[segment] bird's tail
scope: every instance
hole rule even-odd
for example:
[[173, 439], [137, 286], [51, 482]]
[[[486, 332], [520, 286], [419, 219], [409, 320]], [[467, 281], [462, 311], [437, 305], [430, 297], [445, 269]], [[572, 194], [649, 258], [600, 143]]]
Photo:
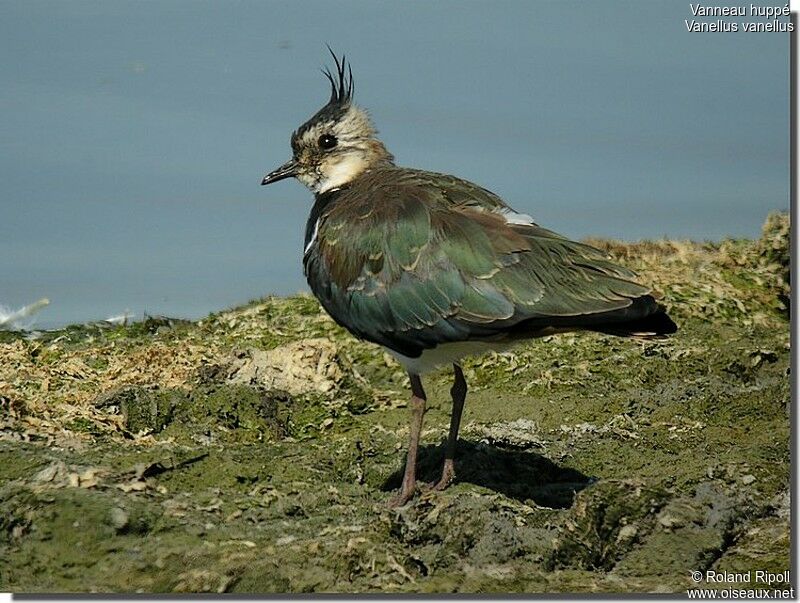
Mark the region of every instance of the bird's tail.
[[633, 300], [629, 306], [620, 309], [576, 316], [557, 316], [537, 317], [525, 320], [505, 331], [505, 335], [514, 339], [534, 337], [552, 333], [585, 330], [623, 337], [654, 338], [661, 338], [676, 332], [677, 326], [668, 315], [665, 308], [656, 301], [652, 295], [645, 295]]
[[606, 334], [625, 337], [656, 338], [662, 337], [677, 332], [677, 326], [667, 313], [663, 306], [658, 305], [656, 311], [641, 317], [623, 321], [597, 325], [593, 326], [591, 330]]

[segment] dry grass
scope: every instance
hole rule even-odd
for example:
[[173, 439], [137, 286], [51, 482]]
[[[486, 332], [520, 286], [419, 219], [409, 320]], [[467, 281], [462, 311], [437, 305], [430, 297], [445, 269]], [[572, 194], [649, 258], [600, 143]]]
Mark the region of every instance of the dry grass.
[[[372, 347], [357, 341], [338, 328], [310, 297], [302, 295], [284, 299], [268, 298], [210, 316], [200, 322], [127, 327], [72, 329], [33, 339], [16, 337], [0, 344], [0, 438], [33, 439], [84, 436], [87, 431], [113, 434], [121, 429], [119, 416], [102, 414], [93, 403], [108, 392], [125, 385], [144, 385], [187, 390], [195, 386], [202, 371], [241, 348], [270, 349], [304, 339], [326, 337], [341, 351], [338, 359], [357, 381], [363, 382], [358, 368], [365, 360], [402, 381], [402, 373]], [[720, 243], [663, 240], [628, 243], [595, 239], [588, 241], [638, 272], [643, 282], [650, 283], [676, 318], [693, 317], [748, 326], [785, 328], [788, 305], [789, 220], [786, 214], [771, 214], [765, 223], [762, 238], [756, 241], [727, 240]]]

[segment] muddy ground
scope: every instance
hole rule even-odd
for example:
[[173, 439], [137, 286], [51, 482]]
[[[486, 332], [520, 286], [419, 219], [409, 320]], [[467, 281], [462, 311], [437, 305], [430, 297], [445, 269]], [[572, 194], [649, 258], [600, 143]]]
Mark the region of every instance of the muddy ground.
[[[399, 511], [385, 506], [391, 491], [399, 485], [408, 434], [407, 377], [379, 348], [354, 340], [326, 317], [312, 297], [268, 298], [194, 322], [154, 318], [130, 326], [86, 325], [38, 334], [0, 333], [0, 591], [33, 592], [681, 592], [693, 586], [691, 570], [783, 572], [789, 568], [789, 423], [788, 222], [786, 216], [771, 216], [760, 240], [701, 244], [669, 241], [628, 244], [593, 240], [656, 287], [681, 331], [666, 341], [642, 342], [592, 334], [561, 335], [534, 341], [513, 351], [470, 360], [464, 367], [470, 385], [457, 459], [457, 482], [445, 492], [424, 492]], [[449, 415], [450, 372], [444, 371], [425, 380], [429, 398], [420, 463], [423, 479], [438, 477]]]

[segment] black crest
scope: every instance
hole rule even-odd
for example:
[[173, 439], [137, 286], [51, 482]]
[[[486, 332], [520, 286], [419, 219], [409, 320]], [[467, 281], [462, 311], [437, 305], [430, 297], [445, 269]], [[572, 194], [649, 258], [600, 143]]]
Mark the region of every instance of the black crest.
[[353, 79], [351, 67], [347, 64], [345, 55], [342, 55], [341, 62], [331, 48], [327, 46], [330, 53], [333, 58], [336, 65], [336, 75], [332, 74], [328, 67], [324, 68], [323, 72], [329, 81], [332, 89], [329, 105], [346, 105], [351, 101], [353, 93]]
[[331, 96], [327, 104], [323, 107], [305, 123], [296, 130], [292, 136], [292, 146], [296, 151], [299, 138], [310, 128], [318, 123], [339, 120], [343, 115], [351, 101], [353, 93], [353, 82], [352, 71], [344, 55], [339, 59], [328, 45], [329, 51], [335, 62], [336, 70], [335, 74], [327, 67], [323, 69], [323, 73], [331, 84]]

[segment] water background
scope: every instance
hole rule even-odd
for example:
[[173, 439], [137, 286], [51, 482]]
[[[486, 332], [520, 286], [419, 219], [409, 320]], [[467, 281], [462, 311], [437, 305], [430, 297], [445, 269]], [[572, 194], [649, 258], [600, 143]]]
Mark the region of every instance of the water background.
[[767, 212], [789, 204], [789, 37], [779, 33], [688, 33], [684, 20], [693, 18], [688, 1], [517, 1], [356, 2], [234, 1], [80, 2], [0, 1], [0, 254], [0, 303], [15, 308], [47, 296], [52, 302], [36, 324], [47, 327], [103, 318], [126, 311], [193, 318], [270, 293], [289, 294], [305, 289], [301, 265], [303, 231], [312, 196], [294, 180], [260, 188], [262, 175], [290, 157], [289, 134], [326, 101], [329, 91], [319, 68], [330, 62], [325, 43], [352, 59], [357, 102], [368, 109], [399, 164], [456, 174], [486, 186], [543, 225], [576, 239], [590, 235], [631, 240], [666, 236], [699, 240], [757, 236]]

